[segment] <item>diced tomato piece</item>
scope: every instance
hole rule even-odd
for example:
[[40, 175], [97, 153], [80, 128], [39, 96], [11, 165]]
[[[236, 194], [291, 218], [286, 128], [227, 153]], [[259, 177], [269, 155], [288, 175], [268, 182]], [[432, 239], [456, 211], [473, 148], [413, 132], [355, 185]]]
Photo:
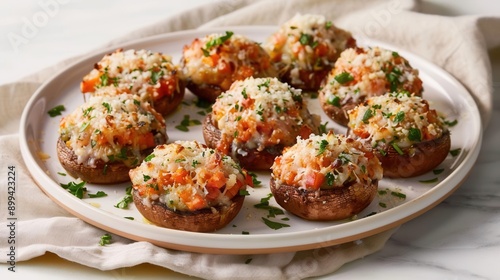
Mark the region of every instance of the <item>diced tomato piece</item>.
[[188, 171], [183, 168], [179, 168], [172, 174], [172, 178], [175, 183], [181, 184], [185, 184], [189, 182], [189, 180], [188, 175], [189, 175]]
[[206, 187], [207, 192], [206, 198], [209, 200], [215, 200], [221, 193], [220, 189], [218, 188], [210, 187]]
[[353, 133], [358, 136], [362, 138], [368, 138], [370, 135], [368, 131], [361, 129], [357, 128], [353, 130]]
[[220, 189], [221, 188], [225, 185], [227, 180], [223, 172], [221, 171], [216, 171], [216, 172], [212, 174], [212, 176], [208, 179], [207, 184], [206, 183], [207, 188], [216, 188]]
[[201, 209], [206, 207], [207, 205], [206, 201], [204, 199], [201, 195], [197, 193], [193, 194], [189, 191], [185, 191], [181, 192], [179, 196], [186, 205], [190, 211], [193, 211]]
[[238, 194], [241, 187], [238, 183], [237, 185], [233, 186], [232, 188], [228, 189], [225, 190], [225, 194], [228, 198], [232, 198]]
[[100, 83], [100, 76], [102, 75], [98, 75], [90, 79], [85, 79], [81, 82], [80, 87], [82, 93], [94, 92], [97, 84]]
[[320, 57], [326, 56], [327, 55], [329, 50], [328, 46], [325, 43], [321, 43], [317, 45], [314, 50], [316, 55]]
[[213, 66], [217, 65], [220, 58], [220, 56], [216, 53], [211, 55], [210, 55], [213, 64], [211, 65]]
[[310, 135], [311, 135], [313, 131], [312, 130], [309, 126], [305, 125], [301, 127], [299, 131], [299, 136], [303, 139], [308, 139]]
[[162, 79], [158, 82], [160, 82], [160, 87], [157, 91], [157, 95], [156, 93], [155, 98], [156, 100], [160, 99], [165, 96], [172, 96], [176, 88], [176, 81], [173, 77], [172, 79]]
[[155, 141], [153, 133], [149, 132], [143, 135], [138, 139], [138, 143], [141, 150], [155, 146]]
[[159, 185], [168, 185], [172, 184], [172, 174], [167, 172], [160, 172], [158, 178]]
[[315, 190], [319, 189], [322, 184], [323, 184], [325, 176], [321, 173], [314, 171], [314, 172], [307, 175], [306, 176], [306, 188]]

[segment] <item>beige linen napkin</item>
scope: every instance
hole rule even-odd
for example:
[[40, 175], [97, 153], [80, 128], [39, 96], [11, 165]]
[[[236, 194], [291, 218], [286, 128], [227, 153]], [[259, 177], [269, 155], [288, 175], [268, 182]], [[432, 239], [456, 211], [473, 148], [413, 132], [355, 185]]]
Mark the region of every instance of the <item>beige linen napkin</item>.
[[[35, 184], [21, 157], [18, 142], [19, 120], [25, 104], [40, 84], [70, 62], [65, 61], [13, 84], [0, 86], [0, 170], [7, 170], [8, 166], [15, 165], [18, 177], [17, 196], [17, 261], [27, 260], [51, 252], [71, 261], [103, 270], [134, 266], [141, 263], [150, 263], [183, 273], [208, 279], [299, 279], [331, 273], [346, 263], [373, 253], [382, 248], [394, 229], [356, 242], [314, 250], [266, 255], [213, 255], [183, 252], [161, 248], [146, 242], [136, 242], [113, 235], [113, 243], [107, 246], [98, 246], [97, 241], [105, 232], [74, 217], [51, 201]], [[297, 0], [263, 1], [240, 0], [236, 1], [223, 1], [182, 13], [175, 17], [169, 18], [122, 38], [116, 38], [105, 46], [118, 46], [125, 41], [163, 33], [187, 29], [234, 25], [278, 25], [297, 13], [320, 13], [333, 20], [335, 24], [352, 32], [358, 39], [371, 38], [387, 42], [417, 54], [435, 63], [455, 76], [471, 92], [481, 111], [484, 126], [488, 123], [491, 112], [492, 97], [491, 74], [487, 49], [500, 45], [500, 36], [495, 36], [500, 28], [500, 18], [484, 18], [475, 16], [459, 17], [444, 17], [417, 13], [419, 2], [391, 0], [366, 1], [360, 0], [343, 1], [321, 0], [303, 1]], [[0, 236], [8, 236], [7, 213], [3, 209], [0, 213]], [[0, 205], [6, 205], [7, 177], [0, 176], [1, 192]], [[6, 238], [1, 238], [0, 263], [8, 261]], [[245, 264], [248, 258], [252, 258], [251, 263]]]

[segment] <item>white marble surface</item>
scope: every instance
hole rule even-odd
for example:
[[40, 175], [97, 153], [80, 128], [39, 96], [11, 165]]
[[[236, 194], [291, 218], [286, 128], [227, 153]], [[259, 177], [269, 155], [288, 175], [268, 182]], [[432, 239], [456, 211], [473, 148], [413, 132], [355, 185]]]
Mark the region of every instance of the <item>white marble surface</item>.
[[[332, 275], [325, 276], [320, 279], [500, 279], [500, 194], [500, 122], [496, 121], [500, 118], [500, 48], [490, 51], [493, 68], [493, 78], [495, 90], [493, 118], [491, 124], [485, 129], [483, 146], [476, 165], [463, 185], [445, 201], [421, 216], [401, 226], [381, 251], [346, 265]], [[29, 1], [1, 0], [0, 8], [0, 84], [11, 82], [59, 61], [98, 47], [108, 39], [153, 22], [168, 15], [201, 4], [203, 0], [182, 0], [182, 6], [169, 4], [164, 1], [154, 0], [148, 5], [137, 5], [138, 1], [128, 0], [97, 5], [102, 1], [73, 1], [59, 6], [59, 10], [47, 18], [46, 23], [39, 25], [27, 41], [16, 46], [5, 36], [10, 33], [19, 33], [24, 20], [30, 20], [43, 9], [40, 3], [45, 1]], [[135, 267], [108, 271], [101, 271], [68, 262], [50, 254], [19, 264], [19, 272], [15, 275], [26, 279], [33, 277], [40, 279], [66, 279], [70, 277], [100, 279], [152, 279], [159, 278], [194, 279], [161, 268], [146, 264]], [[434, 1], [423, 1], [423, 12], [446, 15], [477, 14], [500, 14], [500, 3], [496, 1]], [[117, 9], [120, 5], [120, 13], [112, 15], [109, 20], [120, 25], [120, 29], [104, 28], [94, 22], [110, 9]], [[5, 264], [0, 264], [0, 279], [13, 279]], [[89, 41], [90, 33], [95, 37]]]

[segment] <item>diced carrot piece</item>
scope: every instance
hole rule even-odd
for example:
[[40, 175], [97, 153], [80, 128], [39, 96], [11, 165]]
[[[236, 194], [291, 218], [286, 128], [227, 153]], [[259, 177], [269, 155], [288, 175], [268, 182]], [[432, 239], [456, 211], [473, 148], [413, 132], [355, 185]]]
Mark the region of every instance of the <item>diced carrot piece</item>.
[[155, 141], [153, 133], [149, 132], [140, 137], [138, 143], [141, 150], [144, 149], [148, 148], [156, 146], [155, 145]]
[[207, 192], [206, 198], [209, 200], [215, 200], [221, 193], [220, 189], [212, 187], [206, 187]]
[[212, 174], [212, 176], [208, 179], [207, 184], [206, 183], [207, 188], [216, 188], [220, 189], [221, 188], [225, 185], [227, 180], [223, 172], [221, 171], [216, 171], [216, 172]]
[[183, 168], [179, 168], [172, 174], [172, 178], [174, 182], [180, 184], [184, 184], [188, 183], [188, 171]]
[[328, 53], [329, 48], [328, 47], [325, 43], [321, 43], [316, 46], [314, 50], [316, 55], [320, 57], [327, 55]]
[[314, 172], [312, 173], [307, 175], [306, 178], [306, 188], [317, 190], [323, 183], [325, 178], [323, 174], [318, 172]]
[[186, 205], [190, 211], [193, 211], [201, 209], [206, 207], [207, 205], [206, 201], [204, 199], [200, 194], [195, 193], [194, 195], [189, 191], [182, 191], [179, 196]]
[[96, 85], [100, 82], [100, 76], [102, 75], [98, 75], [90, 79], [85, 79], [81, 82], [80, 86], [82, 93], [94, 92], [95, 90]]

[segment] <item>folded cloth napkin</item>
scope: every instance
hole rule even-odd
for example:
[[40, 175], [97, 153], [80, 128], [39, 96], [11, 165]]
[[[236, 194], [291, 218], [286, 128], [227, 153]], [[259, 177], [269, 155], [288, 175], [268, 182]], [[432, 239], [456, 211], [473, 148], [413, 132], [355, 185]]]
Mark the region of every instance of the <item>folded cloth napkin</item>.
[[[8, 166], [16, 166], [17, 178], [17, 261], [24, 261], [51, 252], [65, 259], [102, 270], [107, 270], [132, 266], [142, 263], [150, 263], [182, 273], [208, 279], [299, 279], [332, 273], [344, 264], [373, 253], [382, 248], [395, 229], [353, 242], [314, 250], [266, 255], [215, 255], [185, 252], [161, 248], [146, 242], [136, 242], [117, 236], [112, 236], [113, 244], [98, 247], [97, 241], [105, 232], [76, 218], [50, 200], [35, 184], [21, 157], [18, 142], [19, 120], [25, 104], [42, 82], [70, 62], [63, 62], [13, 84], [0, 85], [0, 170], [7, 170]], [[262, 1], [239, 0], [235, 1], [222, 1], [188, 11], [132, 33], [125, 37], [115, 39], [105, 46], [117, 46], [129, 40], [180, 30], [221, 26], [248, 25], [279, 25], [297, 13], [314, 13], [323, 14], [338, 26], [352, 32], [357, 39], [369, 38], [387, 42], [422, 56], [448, 71], [460, 81], [471, 93], [480, 109], [484, 127], [488, 124], [492, 105], [492, 80], [487, 50], [500, 45], [500, 37], [493, 35], [500, 27], [500, 18], [475, 16], [447, 17], [418, 13], [418, 2], [409, 0], [375, 1], [353, 0], [349, 1], [315, 0], [308, 1], [292, 0]], [[7, 211], [0, 211], [0, 236], [8, 236]], [[6, 238], [1, 241], [0, 262], [8, 262]], [[0, 179], [0, 187], [6, 188], [8, 179], [4, 175]], [[0, 195], [0, 205], [7, 205], [7, 196]], [[251, 263], [244, 264], [251, 257]]]

